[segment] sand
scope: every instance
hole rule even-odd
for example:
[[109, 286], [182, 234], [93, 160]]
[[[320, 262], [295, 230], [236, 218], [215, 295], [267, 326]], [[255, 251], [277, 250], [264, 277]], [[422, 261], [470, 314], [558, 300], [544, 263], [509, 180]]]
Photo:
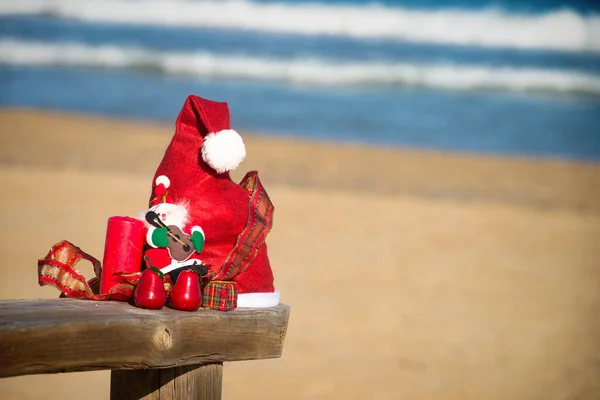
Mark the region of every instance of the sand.
[[[224, 399], [599, 399], [600, 393], [600, 165], [557, 161], [392, 149], [313, 142], [247, 134], [248, 158], [234, 177], [239, 178], [248, 170], [257, 169], [276, 207], [274, 229], [267, 242], [281, 300], [293, 308], [282, 359], [224, 364]], [[0, 199], [2, 220], [0, 299], [57, 297], [57, 289], [37, 286], [36, 261], [55, 243], [66, 238], [98, 258], [102, 257], [106, 219], [113, 215], [134, 215], [145, 206], [153, 173], [172, 134], [172, 126], [29, 110], [0, 109], [0, 180], [4, 192]], [[96, 372], [16, 377], [0, 380], [0, 399], [109, 398], [109, 372]]]

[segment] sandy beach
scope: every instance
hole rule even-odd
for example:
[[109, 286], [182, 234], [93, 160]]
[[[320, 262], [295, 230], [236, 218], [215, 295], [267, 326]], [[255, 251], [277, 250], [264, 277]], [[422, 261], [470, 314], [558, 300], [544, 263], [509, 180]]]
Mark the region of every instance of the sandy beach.
[[[244, 135], [249, 156], [233, 176], [240, 179], [247, 170], [257, 169], [276, 208], [274, 228], [268, 242], [277, 287], [292, 311], [282, 359], [225, 364], [224, 399], [598, 399], [600, 393], [600, 164], [405, 150], [275, 138], [251, 133]], [[115, 215], [135, 215], [146, 206], [153, 174], [173, 133], [172, 125], [120, 120], [32, 110], [2, 109], [0, 113], [0, 179], [4, 192], [0, 199], [2, 222], [0, 299], [58, 297], [56, 288], [37, 286], [36, 262], [55, 243], [66, 238], [97, 258], [102, 258], [107, 217]], [[88, 400], [109, 398], [109, 371], [68, 374], [27, 376], [0, 380], [0, 400], [55, 399], [84, 397]], [[88, 265], [81, 270], [91, 277]]]

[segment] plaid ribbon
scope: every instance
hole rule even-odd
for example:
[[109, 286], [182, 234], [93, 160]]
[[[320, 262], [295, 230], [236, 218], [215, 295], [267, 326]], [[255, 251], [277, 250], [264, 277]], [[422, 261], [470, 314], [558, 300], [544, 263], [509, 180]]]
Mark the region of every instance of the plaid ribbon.
[[233, 278], [240, 273], [245, 271], [255, 258], [260, 248], [264, 243], [272, 227], [274, 207], [267, 193], [259, 179], [257, 171], [249, 171], [239, 184], [247, 192], [250, 197], [248, 217], [247, 223], [245, 229], [239, 234], [235, 245], [227, 257], [220, 271], [213, 278], [217, 280], [227, 281]]
[[202, 307], [223, 311], [227, 311], [235, 309], [237, 306], [237, 289], [234, 282], [218, 281], [213, 280], [206, 285], [203, 290], [203, 296]]

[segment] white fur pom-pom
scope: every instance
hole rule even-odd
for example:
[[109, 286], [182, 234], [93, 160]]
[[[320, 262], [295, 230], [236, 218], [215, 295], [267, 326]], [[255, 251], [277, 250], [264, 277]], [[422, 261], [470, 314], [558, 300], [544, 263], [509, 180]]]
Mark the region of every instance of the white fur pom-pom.
[[202, 147], [202, 159], [217, 172], [222, 173], [236, 169], [246, 156], [246, 151], [244, 143], [240, 135], [234, 130], [229, 129], [214, 133], [209, 133], [204, 139], [204, 143]]
[[165, 175], [161, 175], [156, 178], [155, 183], [157, 186], [161, 184], [163, 184], [165, 188], [169, 188], [170, 184], [170, 179]]

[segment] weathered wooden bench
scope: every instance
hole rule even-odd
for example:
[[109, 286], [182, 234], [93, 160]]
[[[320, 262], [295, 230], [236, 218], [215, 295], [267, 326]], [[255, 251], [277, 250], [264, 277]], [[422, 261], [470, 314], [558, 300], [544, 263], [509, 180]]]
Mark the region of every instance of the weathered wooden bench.
[[185, 312], [168, 309], [158, 310], [144, 310], [125, 303], [112, 301], [102, 302], [68, 299], [47, 300], [18, 300], [0, 301], [0, 377], [37, 374], [111, 369], [111, 399], [221, 399], [223, 361], [231, 361], [276, 358], [281, 356], [290, 310], [286, 305], [262, 309], [241, 309], [225, 312], [202, 309], [196, 312]]

